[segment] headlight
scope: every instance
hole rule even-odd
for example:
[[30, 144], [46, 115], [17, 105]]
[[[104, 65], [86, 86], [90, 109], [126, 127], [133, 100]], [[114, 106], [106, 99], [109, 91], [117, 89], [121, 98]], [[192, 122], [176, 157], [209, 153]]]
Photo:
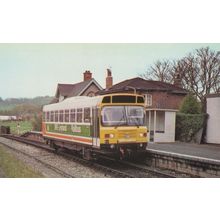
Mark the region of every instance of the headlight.
[[105, 138], [114, 138], [114, 134], [105, 134]]
[[140, 137], [147, 137], [147, 133], [140, 133], [140, 135], [139, 133]]
[[110, 134], [110, 138], [114, 138], [114, 134]]

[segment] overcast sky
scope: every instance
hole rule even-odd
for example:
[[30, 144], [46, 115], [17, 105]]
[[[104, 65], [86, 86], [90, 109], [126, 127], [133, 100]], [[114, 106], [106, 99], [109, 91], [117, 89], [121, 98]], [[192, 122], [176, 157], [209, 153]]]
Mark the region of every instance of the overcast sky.
[[136, 77], [140, 74], [144, 73], [149, 66], [159, 59], [177, 59], [183, 57], [197, 48], [208, 46], [212, 49], [216, 50], [220, 50], [220, 44], [0, 44], [0, 97], [4, 98], [19, 97], [31, 97], [48, 95], [53, 96], [55, 93], [57, 83], [76, 83], [82, 81], [84, 70], [90, 70], [93, 74], [93, 76], [101, 86], [105, 86], [106, 69], [111, 67], [112, 71], [114, 84], [115, 83], [131, 78]]

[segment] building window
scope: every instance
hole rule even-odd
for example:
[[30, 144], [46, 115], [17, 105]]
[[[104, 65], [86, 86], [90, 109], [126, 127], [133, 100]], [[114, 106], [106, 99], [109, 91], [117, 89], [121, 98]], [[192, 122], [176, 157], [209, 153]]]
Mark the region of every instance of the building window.
[[70, 122], [75, 122], [76, 121], [75, 118], [75, 109], [71, 109], [70, 118]]
[[85, 108], [84, 111], [84, 122], [86, 123], [90, 122], [90, 108]]
[[70, 119], [69, 115], [70, 117], [69, 113], [69, 110], [65, 110], [65, 122], [69, 122], [69, 117]]
[[145, 105], [148, 106], [152, 106], [152, 95], [150, 94], [145, 94]]
[[95, 95], [95, 93], [93, 92], [89, 92], [87, 95], [87, 96], [92, 97], [96, 96]]
[[165, 111], [157, 111], [156, 114], [156, 133], [164, 133], [165, 131]]

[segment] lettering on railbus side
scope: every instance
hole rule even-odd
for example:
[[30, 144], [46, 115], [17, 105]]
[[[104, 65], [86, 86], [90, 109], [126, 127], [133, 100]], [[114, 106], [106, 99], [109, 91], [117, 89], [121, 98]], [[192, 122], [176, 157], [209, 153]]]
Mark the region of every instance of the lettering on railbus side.
[[77, 127], [76, 125], [72, 125], [71, 128], [72, 132], [77, 133], [81, 133], [81, 127]]
[[54, 129], [54, 130], [59, 131], [65, 131], [63, 132], [67, 131], [67, 126], [65, 125], [61, 125], [55, 124]]

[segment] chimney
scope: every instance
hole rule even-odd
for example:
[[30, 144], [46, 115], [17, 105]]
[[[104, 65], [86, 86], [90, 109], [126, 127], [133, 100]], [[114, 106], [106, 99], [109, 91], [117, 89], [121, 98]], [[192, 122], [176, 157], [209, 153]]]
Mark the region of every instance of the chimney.
[[113, 80], [112, 73], [110, 69], [107, 69], [106, 85], [106, 89], [108, 89], [112, 87], [113, 85]]
[[83, 73], [84, 75], [84, 81], [86, 81], [92, 79], [92, 73], [88, 70], [87, 70]]
[[181, 80], [182, 82], [181, 77], [179, 73], [176, 73], [174, 76], [174, 83], [173, 84], [178, 87], [182, 88], [182, 85]]

